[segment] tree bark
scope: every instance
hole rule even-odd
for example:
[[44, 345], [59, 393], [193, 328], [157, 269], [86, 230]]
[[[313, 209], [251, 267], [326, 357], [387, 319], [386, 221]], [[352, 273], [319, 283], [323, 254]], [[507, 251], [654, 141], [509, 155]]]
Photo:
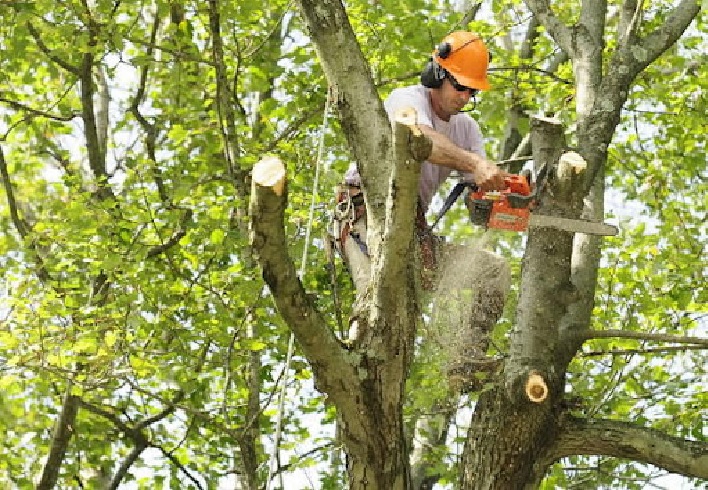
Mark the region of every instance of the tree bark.
[[73, 383], [68, 381], [64, 397], [61, 413], [55, 425], [52, 440], [50, 451], [42, 473], [40, 482], [37, 486], [37, 490], [49, 490], [55, 487], [64, 458], [71, 438], [74, 432], [74, 426], [79, 409], [80, 399], [78, 396], [72, 394]]
[[[536, 455], [553, 442], [557, 430], [555, 421], [563, 396], [565, 366], [554, 363], [558, 326], [575, 294], [570, 279], [573, 234], [546, 228], [531, 228], [528, 233], [528, 240], [522, 266], [521, 294], [517, 308], [517, 323], [511, 333], [511, 348], [503, 371], [504, 382], [480, 396], [464, 448], [461, 476], [461, 488], [465, 490], [524, 488], [547, 469], [537, 467]], [[536, 166], [547, 165], [550, 180], [539, 196], [541, 213], [566, 217], [578, 217], [576, 188], [583, 175], [558, 164], [565, 147], [562, 126], [557, 121], [537, 118], [532, 123], [532, 145]]]
[[407, 218], [414, 215], [421, 160], [427, 158], [432, 147], [431, 142], [415, 128], [415, 112], [407, 111], [400, 115], [393, 132], [392, 159], [395, 163], [390, 179], [383, 219], [384, 231], [378, 247], [373, 247], [372, 258], [371, 300], [366, 325], [354, 348], [342, 344], [310, 301], [297, 277], [292, 260], [286, 255], [287, 245], [283, 223], [287, 194], [286, 171], [277, 158], [264, 158], [254, 167], [252, 177], [253, 186], [251, 202], [252, 235], [251, 242], [279, 311], [291, 328], [300, 346], [312, 365], [316, 387], [325, 393], [338, 410], [341, 420], [341, 433], [348, 459], [349, 489], [406, 490], [410, 488], [410, 471], [402, 417], [406, 378], [411, 361], [416, 324], [419, 320], [413, 260], [413, 220]]
[[639, 426], [633, 423], [615, 420], [595, 419], [590, 420], [569, 416], [564, 419], [558, 437], [545, 457], [553, 461], [572, 455], [603, 455], [632, 460], [654, 465], [671, 472], [691, 477], [708, 479], [708, 444], [702, 441], [688, 440], [668, 435], [655, 429]]

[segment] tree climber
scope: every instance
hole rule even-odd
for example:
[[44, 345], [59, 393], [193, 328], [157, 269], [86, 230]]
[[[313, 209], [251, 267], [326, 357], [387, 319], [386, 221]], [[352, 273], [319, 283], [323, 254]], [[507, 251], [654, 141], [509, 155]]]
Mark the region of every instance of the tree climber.
[[[424, 216], [435, 194], [454, 170], [466, 181], [474, 183], [484, 191], [505, 189], [504, 179], [507, 174], [485, 158], [482, 133], [477, 122], [468, 114], [461, 111], [478, 92], [490, 88], [487, 76], [489, 57], [486, 45], [478, 35], [470, 32], [456, 31], [446, 36], [438, 46], [420, 75], [420, 84], [394, 89], [383, 104], [390, 118], [399, 108], [412, 107], [417, 112], [418, 127], [433, 143], [430, 157], [422, 164], [418, 192], [416, 230], [423, 269], [422, 281], [424, 289], [432, 289], [436, 269], [441, 265], [441, 239], [433, 235]], [[333, 221], [335, 244], [350, 272], [360, 301], [368, 285], [370, 273], [370, 262], [366, 245], [366, 214], [359, 173], [353, 161], [344, 177], [344, 183], [338, 188], [338, 202]], [[488, 341], [488, 334], [501, 315], [509, 285], [509, 270], [505, 261], [492, 253], [479, 250], [474, 262], [484, 265], [485, 273], [497, 274], [502, 280], [495, 280], [487, 276], [470, 278], [476, 283], [466, 286], [476, 290], [471, 310], [472, 318], [465, 319], [464, 335], [468, 340], [455, 357], [469, 361], [484, 358]], [[453, 362], [448, 366], [451, 374], [466, 369], [458, 362]], [[350, 327], [350, 341], [356, 337], [356, 323]], [[461, 271], [457, 271], [458, 276], [466, 275]]]

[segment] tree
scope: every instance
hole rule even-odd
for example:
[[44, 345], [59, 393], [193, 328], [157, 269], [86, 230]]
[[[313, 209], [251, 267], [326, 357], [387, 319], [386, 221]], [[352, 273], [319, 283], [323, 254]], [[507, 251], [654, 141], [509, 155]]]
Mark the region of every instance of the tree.
[[[285, 247], [285, 235], [276, 232], [282, 219], [285, 196], [256, 178], [253, 199], [254, 244], [280, 312], [291, 327], [312, 367], [319, 389], [327, 394], [343, 420], [343, 440], [349, 459], [349, 488], [409, 488], [408, 456], [405, 450], [402, 385], [411, 366], [418, 313], [412, 270], [412, 222], [405, 217], [414, 215], [417, 172], [413, 161], [423, 161], [428, 154], [419, 134], [397, 121], [389, 132], [381, 103], [342, 3], [302, 1], [298, 3], [324, 68], [345, 133], [358, 164], [368, 202], [372, 263], [372, 276], [365, 338], [353, 350], [341, 344], [309, 301], [293, 270], [278, 253]], [[569, 414], [564, 398], [568, 367], [586, 340], [594, 336], [591, 326], [600, 253], [599, 240], [540, 228], [529, 233], [515, 327], [510, 336], [510, 347], [500, 379], [477, 402], [463, 453], [461, 488], [533, 488], [539, 485], [552, 463], [563, 457], [587, 453], [639, 460], [692, 476], [706, 478], [704, 467], [708, 456], [705, 443], [673, 437], [617, 420], [579, 417]], [[635, 1], [620, 5], [613, 48], [603, 66], [607, 6], [585, 1], [572, 26], [546, 2], [527, 1], [529, 9], [571, 61], [575, 80], [576, 145], [588, 167], [582, 171], [565, 169], [561, 157], [565, 146], [562, 127], [536, 120], [537, 132], [532, 138], [535, 162], [556, 167], [556, 182], [545, 208], [562, 215], [604, 218], [604, 179], [608, 150], [635, 78], [675, 42], [701, 10], [695, 1], [684, 2], [654, 17], [665, 19], [652, 30], [642, 22], [643, 9]], [[540, 377], [542, 390], [537, 396], [523, 387]]]
[[[609, 484], [622, 477], [642, 477], [648, 470], [630, 459], [703, 479], [706, 454], [699, 409], [706, 403], [697, 387], [705, 369], [696, 354], [706, 343], [698, 334], [706, 300], [703, 285], [705, 162], [702, 135], [706, 82], [701, 46], [705, 22], [694, 3], [610, 6], [605, 26], [589, 22], [603, 17], [567, 3], [494, 6], [493, 16], [501, 31], [475, 19], [479, 4], [460, 14], [447, 2], [347, 2], [302, 2], [296, 14], [287, 2], [98, 2], [4, 2], [0, 30], [0, 176], [4, 191], [0, 214], [3, 283], [0, 369], [0, 484], [10, 488], [115, 488], [132, 483], [141, 488], [212, 488], [219, 482], [246, 489], [261, 488], [297, 468], [318, 464], [323, 488], [344, 487], [342, 471], [332, 453], [341, 442], [302, 420], [315, 414], [326, 428], [338, 421], [350, 465], [348, 479], [359, 489], [365, 473], [370, 488], [428, 488], [436, 481], [451, 481], [460, 468], [463, 488], [503, 486], [508, 480], [566, 486], [590, 478]], [[403, 191], [387, 208], [389, 182], [373, 175], [394, 175], [394, 183], [414, 182], [428, 143], [401, 124], [392, 133], [379, 99], [398, 82], [414, 80], [432, 44], [453, 26], [468, 26], [509, 49], [495, 53], [495, 91], [481, 99], [478, 113], [501, 159], [523, 150], [529, 112], [551, 111], [562, 124], [533, 123], [538, 131], [576, 128], [566, 136], [598, 179], [570, 183], [569, 213], [591, 188], [600, 217], [601, 182], [641, 202], [656, 225], [624, 226], [622, 236], [603, 243], [575, 244], [583, 261], [568, 272], [569, 236], [549, 255], [547, 233], [494, 237], [516, 267], [518, 288], [494, 337], [505, 356], [504, 377], [468, 397], [450, 398], [419, 335], [424, 328], [415, 294], [390, 295], [417, 287], [408, 256], [413, 245], [405, 217], [415, 197]], [[334, 185], [352, 152], [362, 164], [378, 237], [374, 304], [364, 342], [352, 348], [339, 341], [353, 295], [346, 275], [305, 239], [323, 232], [324, 219], [308, 224], [320, 136], [328, 151], [320, 189]], [[287, 166], [287, 195], [258, 186], [251, 200], [252, 168], [264, 156], [275, 152]], [[532, 369], [541, 374], [550, 390], [547, 402], [533, 405], [515, 387]], [[462, 455], [444, 437], [463, 427], [453, 420], [459, 407], [475, 409]], [[558, 343], [531, 348], [523, 339], [542, 329]], [[548, 299], [552, 283], [571, 283], [581, 292]], [[320, 123], [329, 99], [339, 112], [327, 132]], [[602, 57], [589, 52], [585, 35], [606, 42]], [[535, 320], [524, 312], [535, 302], [554, 307]], [[494, 475], [496, 457], [511, 458], [507, 473]], [[514, 433], [522, 453], [507, 453], [503, 444]], [[448, 233], [459, 238], [475, 230], [445, 224]], [[558, 259], [541, 279], [538, 260]], [[315, 211], [324, 215], [327, 198], [318, 198]], [[542, 426], [554, 429], [546, 439], [533, 431]], [[517, 54], [519, 27], [529, 30]], [[527, 253], [520, 278], [516, 254]], [[449, 221], [465, 222], [459, 210], [452, 210]], [[561, 147], [560, 136], [549, 136], [550, 147]], [[289, 351], [289, 332], [296, 334], [295, 352]], [[298, 271], [288, 257], [304, 257]], [[517, 405], [493, 409], [515, 396]], [[650, 460], [644, 443], [655, 443]], [[311, 378], [320, 392], [308, 393]]]

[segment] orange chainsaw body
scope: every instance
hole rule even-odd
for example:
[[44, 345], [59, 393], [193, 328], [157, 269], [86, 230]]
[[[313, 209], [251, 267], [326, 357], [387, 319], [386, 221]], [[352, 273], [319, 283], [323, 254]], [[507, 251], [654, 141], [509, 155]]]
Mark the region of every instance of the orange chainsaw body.
[[521, 175], [510, 175], [505, 180], [507, 187], [502, 191], [494, 191], [486, 192], [478, 190], [467, 194], [468, 204], [471, 215], [471, 219], [474, 224], [490, 228], [520, 232], [527, 230], [530, 216], [530, 206], [532, 201], [531, 192], [531, 186], [528, 179]]

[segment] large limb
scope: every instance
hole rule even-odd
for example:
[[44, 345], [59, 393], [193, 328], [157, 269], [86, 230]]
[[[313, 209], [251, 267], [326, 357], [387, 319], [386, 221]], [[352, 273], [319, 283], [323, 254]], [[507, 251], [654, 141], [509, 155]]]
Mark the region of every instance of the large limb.
[[371, 437], [369, 414], [359, 408], [365, 397], [374, 396], [361, 381], [366, 378], [362, 357], [344, 348], [304, 290], [288, 252], [288, 244], [284, 226], [284, 212], [287, 202], [285, 165], [276, 157], [265, 157], [254, 166], [252, 173], [252, 188], [250, 206], [251, 230], [251, 246], [279, 313], [289, 327], [313, 370], [315, 384], [338, 409], [347, 429], [344, 433], [349, 453], [365, 453]]
[[251, 226], [251, 245], [263, 271], [263, 277], [269, 287], [279, 312], [291, 329], [304, 353], [312, 365], [320, 388], [331, 396], [347, 396], [348, 389], [339, 379], [357, 379], [344, 360], [346, 352], [321, 314], [315, 307], [302, 286], [291, 258], [287, 253], [288, 243], [284, 226], [284, 212], [287, 202], [285, 167], [280, 160], [274, 157], [266, 157], [254, 166], [252, 176], [252, 190], [250, 206]]
[[573, 57], [575, 48], [572, 37], [572, 30], [559, 19], [552, 10], [549, 0], [524, 0], [527, 7], [531, 10], [535, 17], [539, 19], [541, 23], [563, 51], [567, 53], [569, 57]]
[[614, 420], [598, 419], [586, 419], [569, 416], [564, 422], [556, 440], [543, 457], [553, 461], [572, 455], [602, 455], [638, 461], [656, 466], [671, 472], [691, 477], [708, 479], [708, 442], [685, 439], [668, 435], [658, 430], [646, 427], [640, 427], [633, 423]]
[[[535, 227], [530, 229], [522, 266], [524, 270], [520, 288], [522, 292], [518, 302], [517, 323], [512, 333], [510, 356], [505, 365], [505, 375], [509, 398], [513, 400], [543, 401], [548, 396], [554, 397], [562, 396], [564, 365], [559, 361], [557, 353], [562, 346], [558, 342], [560, 329], [570, 306], [577, 298], [577, 293], [571, 277], [571, 259], [573, 243], [573, 234], [556, 230]], [[537, 165], [546, 165], [550, 174], [545, 190], [540, 197], [542, 213], [577, 219], [581, 200], [576, 190], [583, 169], [578, 159], [569, 158], [572, 154], [563, 154], [564, 143], [563, 128], [559, 121], [537, 118], [532, 121], [534, 159]]]
[[409, 147], [419, 149], [427, 156], [430, 142], [422, 135], [411, 134], [412, 124], [404, 123], [396, 126], [395, 167], [389, 182], [390, 188], [385, 210], [384, 249], [373, 251], [372, 294], [369, 321], [372, 328], [365, 330], [361, 349], [349, 350], [341, 344], [306, 294], [287, 253], [288, 245], [283, 224], [286, 201], [285, 167], [277, 158], [269, 157], [262, 160], [254, 167], [252, 175], [251, 222], [251, 243], [279, 312], [289, 326], [312, 367], [317, 388], [326, 393], [337, 408], [342, 420], [342, 436], [349, 458], [350, 489], [380, 488], [407, 489], [408, 462], [406, 449], [401, 436], [403, 432], [402, 408], [405, 379], [410, 363], [417, 316], [416, 299], [414, 293], [411, 257], [413, 224], [409, 217], [414, 213], [416, 188], [419, 166]]
[[387, 150], [390, 146], [390, 124], [372, 78], [370, 68], [362, 53], [342, 2], [338, 0], [323, 2], [319, 0], [298, 0], [298, 4], [328, 81], [333, 102], [338, 110], [343, 132], [347, 139], [357, 162], [367, 203], [375, 212], [369, 212], [368, 226], [380, 231], [383, 226], [383, 214], [375, 209], [382, 209], [388, 189], [387, 180], [379, 178], [386, 171], [385, 164]]

